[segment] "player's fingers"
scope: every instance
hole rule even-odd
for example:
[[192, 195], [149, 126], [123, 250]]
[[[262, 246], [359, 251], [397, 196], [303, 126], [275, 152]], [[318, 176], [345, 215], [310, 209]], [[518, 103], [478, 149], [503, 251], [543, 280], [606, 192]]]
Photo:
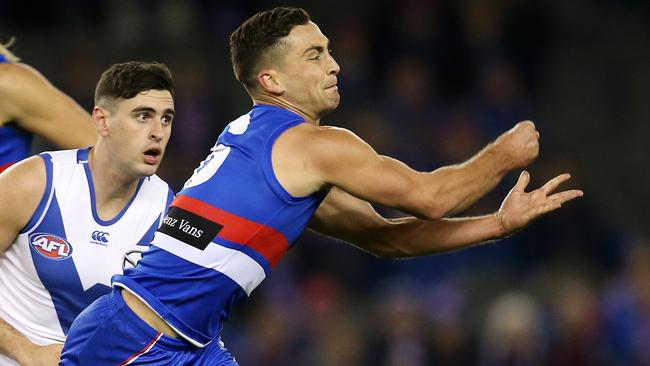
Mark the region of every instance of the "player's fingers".
[[530, 176], [528, 172], [524, 170], [525, 171], [522, 171], [518, 179], [518, 180], [513, 189], [515, 191], [524, 192], [525, 189], [528, 185], [530, 180]]
[[550, 180], [539, 189], [542, 191], [546, 195], [547, 195], [555, 190], [562, 183], [570, 179], [571, 175], [567, 173], [557, 176]]
[[537, 217], [558, 209], [565, 203], [569, 201], [582, 196], [583, 192], [580, 190], [571, 190], [557, 193], [547, 197], [536, 209], [533, 216]]
[[584, 196], [583, 195], [583, 191], [579, 190], [567, 190], [569, 191], [565, 191], [557, 193], [556, 193], [548, 197], [549, 201], [555, 203], [557, 203], [561, 205], [567, 202], [576, 198]]

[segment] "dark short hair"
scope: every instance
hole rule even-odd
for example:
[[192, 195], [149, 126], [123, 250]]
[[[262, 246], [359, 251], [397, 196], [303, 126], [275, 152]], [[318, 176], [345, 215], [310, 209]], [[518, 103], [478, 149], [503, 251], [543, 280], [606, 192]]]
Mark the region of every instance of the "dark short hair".
[[256, 83], [256, 73], [263, 56], [272, 48], [277, 45], [280, 39], [287, 36], [294, 26], [307, 24], [310, 20], [309, 14], [304, 9], [288, 7], [278, 7], [258, 13], [245, 20], [230, 36], [230, 48], [231, 60], [236, 78], [248, 88], [254, 87]]
[[113, 65], [103, 72], [97, 85], [95, 91], [95, 105], [100, 104], [100, 100], [105, 98], [116, 99], [120, 98], [125, 99], [129, 99], [134, 97], [141, 92], [151, 90], [167, 90], [174, 96], [174, 91], [171, 73], [166, 65], [158, 62], [144, 62], [132, 61]]

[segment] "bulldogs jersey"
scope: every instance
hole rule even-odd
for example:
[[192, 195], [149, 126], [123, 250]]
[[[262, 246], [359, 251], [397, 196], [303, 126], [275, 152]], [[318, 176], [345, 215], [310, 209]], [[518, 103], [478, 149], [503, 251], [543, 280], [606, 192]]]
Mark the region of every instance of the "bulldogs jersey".
[[30, 152], [32, 139], [32, 134], [12, 123], [10, 123], [0, 126], [0, 173], [14, 163], [30, 156]]
[[[45, 192], [36, 210], [15, 241], [0, 258], [0, 317], [6, 321], [36, 344], [63, 343], [71, 323], [80, 312], [100, 296], [109, 292], [111, 275], [122, 272], [123, 257], [126, 251], [139, 248], [146, 249], [162, 219], [172, 195], [166, 183], [156, 176], [141, 179], [133, 196], [123, 210], [113, 219], [106, 221], [99, 217], [96, 210], [94, 188], [87, 160], [89, 148], [45, 153], [40, 155], [45, 163], [47, 178]], [[0, 364], [15, 364], [7, 358], [0, 356]]]
[[277, 137], [289, 128], [304, 122], [303, 118], [285, 109], [267, 105], [256, 105], [251, 112], [230, 123], [219, 137], [209, 156], [200, 164], [173, 202], [149, 249], [135, 268], [113, 278], [114, 286], [126, 288], [145, 302], [187, 341], [199, 347], [203, 347], [219, 336], [223, 323], [229, 316], [233, 305], [248, 296], [270, 272], [290, 246], [304, 230], [311, 217], [327, 193], [322, 191], [307, 197], [292, 197], [276, 180], [271, 161], [271, 150]]
[[[14, 163], [30, 156], [30, 151], [32, 139], [32, 134], [12, 123], [6, 123], [0, 126], [0, 173]], [[0, 55], [0, 64], [2, 63], [9, 62], [4, 56]]]

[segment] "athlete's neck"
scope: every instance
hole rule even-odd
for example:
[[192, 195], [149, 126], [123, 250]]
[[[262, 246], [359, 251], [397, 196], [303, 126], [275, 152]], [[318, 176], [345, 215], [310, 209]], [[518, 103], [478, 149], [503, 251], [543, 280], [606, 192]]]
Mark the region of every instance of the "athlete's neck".
[[109, 220], [117, 216], [131, 199], [137, 188], [140, 176], [129, 175], [122, 169], [116, 165], [110, 154], [105, 151], [107, 147], [98, 142], [96, 146], [90, 149], [88, 156], [88, 162], [95, 192], [95, 200], [97, 213], [102, 220]]
[[258, 94], [252, 97], [254, 104], [273, 105], [293, 112], [299, 115], [304, 118], [306, 122], [316, 125], [320, 125], [320, 116], [308, 111], [300, 106], [290, 102], [282, 98], [266, 94]]

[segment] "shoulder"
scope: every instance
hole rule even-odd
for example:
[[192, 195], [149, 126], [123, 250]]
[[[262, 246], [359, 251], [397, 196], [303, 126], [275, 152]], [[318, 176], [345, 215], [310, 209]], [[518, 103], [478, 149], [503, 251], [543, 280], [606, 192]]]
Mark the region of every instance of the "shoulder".
[[39, 178], [45, 178], [46, 170], [44, 161], [44, 157], [36, 155], [38, 156], [32, 156], [13, 165], [0, 174], [0, 184], [4, 190], [9, 186], [4, 186], [8, 182], [22, 182], [21, 186], [26, 187], [39, 180]]
[[39, 155], [44, 161], [49, 160], [58, 166], [68, 165], [76, 165], [79, 161], [79, 153], [80, 149], [69, 149], [65, 150], [46, 151], [39, 154]]
[[355, 165], [367, 159], [370, 153], [373, 157], [377, 153], [365, 141], [351, 131], [343, 128], [328, 126], [318, 126], [303, 124], [287, 131], [286, 136], [285, 145], [291, 145], [293, 151], [300, 154], [308, 165], [319, 166], [321, 168], [338, 166], [344, 163]]
[[287, 130], [287, 131], [279, 137], [289, 142], [293, 142], [298, 144], [302, 150], [324, 153], [333, 153], [332, 149], [339, 150], [349, 148], [354, 148], [360, 145], [368, 146], [363, 140], [351, 131], [343, 128], [328, 126], [315, 126], [305, 122]]
[[[278, 138], [274, 147], [272, 157], [274, 170], [282, 182], [283, 176], [288, 181], [285, 176], [287, 171], [295, 173], [294, 180], [306, 183], [308, 193], [321, 188], [325, 182], [330, 183], [334, 181], [333, 177], [349, 174], [357, 170], [372, 161], [377, 155], [371, 147], [351, 131], [342, 128], [326, 126], [317, 126], [303, 123], [288, 130]], [[301, 185], [295, 192], [305, 193]]]
[[7, 212], [20, 216], [27, 211], [29, 215], [33, 212], [45, 191], [47, 183], [47, 173], [44, 158], [40, 156], [33, 156], [11, 166], [0, 174], [0, 206]]

